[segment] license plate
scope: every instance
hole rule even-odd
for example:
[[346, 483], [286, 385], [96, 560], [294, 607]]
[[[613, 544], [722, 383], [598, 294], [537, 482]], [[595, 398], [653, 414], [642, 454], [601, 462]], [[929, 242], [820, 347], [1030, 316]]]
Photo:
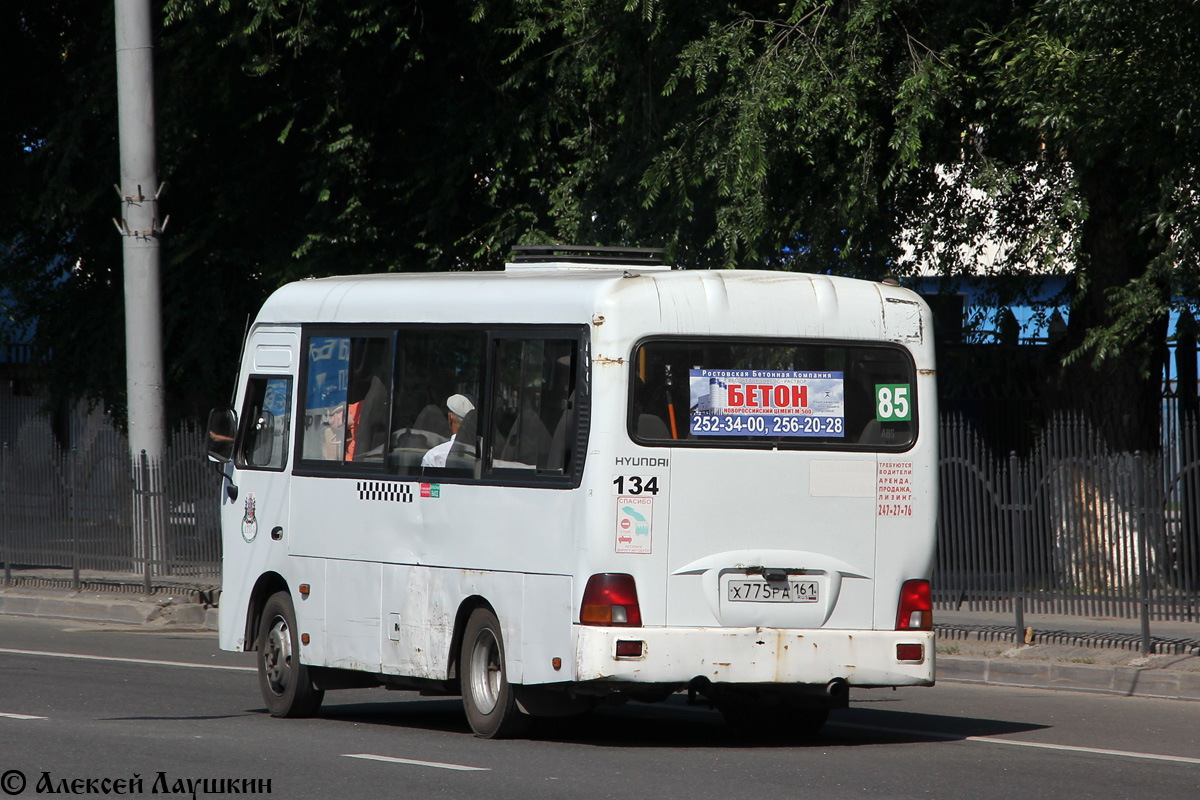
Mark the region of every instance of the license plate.
[[730, 580], [727, 584], [727, 600], [733, 602], [818, 602], [818, 582], [809, 580], [792, 580], [767, 583], [765, 580], [740, 580]]

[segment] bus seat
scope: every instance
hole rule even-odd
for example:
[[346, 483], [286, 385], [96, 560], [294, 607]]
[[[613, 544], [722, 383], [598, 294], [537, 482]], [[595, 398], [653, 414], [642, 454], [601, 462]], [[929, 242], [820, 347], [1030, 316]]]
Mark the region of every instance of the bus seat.
[[656, 415], [643, 413], [638, 416], [637, 432], [638, 438], [649, 440], [667, 440], [671, 439], [670, 432], [664, 420], [660, 417]]
[[402, 449], [418, 449], [425, 451], [448, 440], [450, 436], [416, 428], [402, 429], [393, 433], [392, 444], [393, 450]]
[[877, 420], [871, 419], [864, 427], [855, 443], [864, 444], [879, 444], [883, 442], [882, 429], [882, 424]]
[[422, 470], [421, 464], [424, 456], [428, 449], [423, 447], [405, 447], [394, 449], [387, 455], [388, 473], [402, 475], [411, 475], [420, 474]]
[[435, 404], [427, 404], [417, 415], [411, 427], [416, 430], [429, 431], [442, 436], [441, 442], [447, 440], [451, 434], [446, 412]]
[[551, 437], [545, 425], [536, 412], [529, 408], [524, 408], [508, 434], [501, 458], [505, 461], [530, 466], [544, 466], [547, 462], [551, 445]]

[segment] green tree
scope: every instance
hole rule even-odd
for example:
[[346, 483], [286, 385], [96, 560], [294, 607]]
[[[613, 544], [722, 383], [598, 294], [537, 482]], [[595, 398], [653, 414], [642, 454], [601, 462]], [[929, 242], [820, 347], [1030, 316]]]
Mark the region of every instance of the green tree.
[[[1197, 4], [1087, 0], [791, 0], [520, 0], [393, 3], [381, 0], [163, 0], [157, 53], [160, 175], [168, 182], [164, 274], [169, 403], [173, 413], [195, 416], [226, 393], [245, 318], [279, 283], [311, 275], [382, 270], [496, 268], [515, 242], [666, 245], [678, 263], [693, 267], [766, 266], [878, 277], [933, 263], [946, 275], [971, 273], [981, 243], [999, 239], [1008, 245], [993, 270], [1009, 276], [1068, 270], [1073, 283], [1070, 329], [1057, 402], [1087, 411], [1120, 450], [1153, 448], [1166, 313], [1173, 297], [1195, 296], [1197, 117], [1190, 88], [1198, 83]], [[25, 74], [0, 125], [5, 173], [29, 191], [0, 199], [3, 280], [27, 316], [36, 316], [60, 395], [101, 397], [118, 410], [123, 394], [120, 243], [109, 221], [116, 208], [115, 90], [110, 8], [85, 0], [17, 0], [4, 10], [8, 74]]]
[[723, 243], [732, 263], [790, 257], [786, 266], [870, 275], [929, 262], [948, 274], [970, 273], [983, 242], [1001, 240], [1008, 246], [992, 269], [1004, 275], [1067, 270], [1073, 284], [1067, 352], [1056, 382], [1057, 404], [1084, 411], [1118, 450], [1155, 449], [1168, 310], [1173, 296], [1194, 297], [1198, 127], [1193, 87], [1200, 81], [1200, 52], [1193, 43], [1200, 26], [1200, 6], [1190, 3], [1113, 4], [1096, 0], [949, 4], [907, 0], [802, 0], [785, 4], [740, 4], [685, 49], [667, 91], [696, 94], [698, 114], [678, 120], [645, 183], [652, 201], [683, 204], [716, 197], [714, 241]]
[[[45, 359], [59, 397], [100, 397], [111, 393], [123, 375], [123, 348], [114, 359], [108, 348], [123, 342], [119, 240], [109, 221], [117, 208], [111, 187], [117, 173], [115, 97], [115, 63], [112, 59], [113, 37], [96, 38], [96, 26], [112, 23], [111, 9], [77, 0], [49, 0], [43, 3], [7, 4], [0, 14], [0, 56], [5, 74], [14, 78], [0, 122], [0, 157], [8, 189], [0, 195], [0, 283], [11, 305], [9, 313], [25, 321], [37, 319], [41, 359]], [[92, 73], [86, 84], [77, 79], [108, 53], [112, 67]], [[101, 236], [102, 224], [85, 224], [93, 216], [113, 233]], [[97, 143], [113, 142], [111, 152], [103, 152]], [[112, 211], [104, 216], [104, 200], [110, 200]]]
[[1075, 0], [1068, 2], [1038, 2], [1006, 24], [984, 32], [977, 51], [982, 76], [994, 89], [997, 109], [1027, 134], [1036, 134], [1045, 168], [1069, 179], [1065, 211], [1075, 227], [1074, 291], [1068, 336], [1069, 351], [1059, 384], [1064, 404], [1083, 410], [1104, 432], [1110, 444], [1123, 451], [1157, 449], [1162, 371], [1170, 305], [1174, 296], [1194, 299], [1198, 264], [1194, 241], [1200, 148], [1200, 103], [1193, 88], [1200, 82], [1200, 4], [1155, 2], [1123, 4]]
[[[174, 417], [198, 417], [227, 394], [246, 321], [270, 291], [289, 280], [335, 273], [493, 265], [504, 257], [474, 232], [514, 238], [504, 230], [521, 218], [498, 221], [489, 209], [508, 175], [493, 176], [496, 162], [537, 157], [537, 145], [528, 138], [498, 138], [500, 112], [521, 105], [496, 89], [490, 42], [496, 34], [470, 20], [475, 7], [464, 2], [401, 7], [385, 2], [285, 3], [164, 3], [158, 18], [155, 59], [159, 126], [159, 175], [168, 185], [161, 207], [170, 217], [164, 243], [163, 304], [169, 413]], [[124, 338], [120, 240], [110, 221], [120, 207], [111, 187], [118, 173], [114, 36], [111, 6], [79, 0], [10, 3], [4, 12], [7, 74], [27, 75], [0, 125], [4, 173], [27, 191], [6, 193], [0, 203], [1, 281], [19, 316], [38, 320], [38, 346], [56, 399], [101, 398], [119, 419], [124, 411]]]

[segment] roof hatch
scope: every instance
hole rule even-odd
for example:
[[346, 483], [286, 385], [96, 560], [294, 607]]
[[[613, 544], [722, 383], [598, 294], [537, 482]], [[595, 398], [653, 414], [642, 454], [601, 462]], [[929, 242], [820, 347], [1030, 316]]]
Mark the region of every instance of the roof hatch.
[[527, 245], [512, 247], [510, 263], [506, 264], [506, 270], [610, 269], [633, 268], [639, 270], [670, 270], [671, 266], [664, 263], [665, 250], [661, 248], [641, 248], [617, 247], [541, 245]]

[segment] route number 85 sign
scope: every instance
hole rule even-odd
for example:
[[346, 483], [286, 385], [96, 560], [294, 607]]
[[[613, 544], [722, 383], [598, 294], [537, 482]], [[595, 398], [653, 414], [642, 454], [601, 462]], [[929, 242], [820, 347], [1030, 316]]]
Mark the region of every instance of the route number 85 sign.
[[876, 405], [876, 419], [882, 422], [911, 421], [910, 388], [908, 384], [875, 385]]

